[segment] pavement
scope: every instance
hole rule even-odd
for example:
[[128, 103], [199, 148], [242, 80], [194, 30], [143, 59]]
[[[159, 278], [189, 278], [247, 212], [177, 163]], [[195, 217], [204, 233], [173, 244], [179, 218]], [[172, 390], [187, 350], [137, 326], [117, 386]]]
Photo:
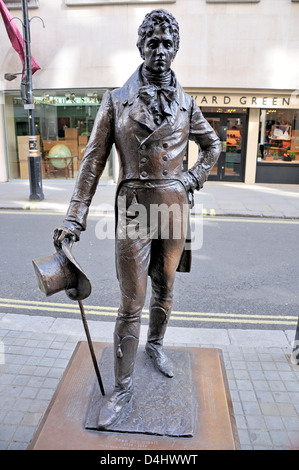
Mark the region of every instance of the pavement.
[[[292, 352], [292, 344], [295, 338], [295, 329], [281, 330], [229, 329], [168, 327], [164, 342], [166, 346], [216, 347], [222, 349], [239, 438], [241, 450], [299, 450], [299, 365], [295, 364]], [[0, 450], [23, 450], [27, 448], [43, 417], [78, 342], [85, 339], [81, 320], [74, 319], [14, 314], [1, 311], [0, 319]], [[207, 182], [203, 190], [195, 196], [194, 213], [202, 213], [208, 217], [226, 216], [235, 217], [261, 217], [287, 219], [299, 219], [299, 185], [278, 185], [262, 184], [246, 185], [242, 183]], [[29, 184], [25, 179], [0, 184], [0, 208], [7, 210], [43, 210], [65, 212], [74, 186], [74, 180], [44, 180], [43, 185], [45, 199], [41, 201], [29, 201]], [[113, 211], [115, 184], [102, 182], [94, 198], [90, 212]], [[112, 343], [114, 322], [88, 321], [93, 341]], [[146, 338], [146, 325], [142, 325], [140, 344], [144, 345]]]
[[[295, 219], [299, 219], [299, 185], [251, 184], [207, 181], [203, 189], [195, 194], [195, 205], [192, 213], [204, 213], [204, 215], [219, 216], [250, 217], [261, 217]], [[52, 210], [65, 213], [74, 187], [74, 180], [64, 180], [60, 179], [52, 180], [44, 179], [43, 184], [43, 192], [45, 197], [43, 201], [29, 201], [30, 192], [28, 180], [13, 180], [6, 183], [0, 183], [0, 209], [43, 210]], [[103, 181], [96, 192], [90, 208], [91, 213], [106, 211], [114, 211], [114, 199], [116, 185], [110, 181]]]

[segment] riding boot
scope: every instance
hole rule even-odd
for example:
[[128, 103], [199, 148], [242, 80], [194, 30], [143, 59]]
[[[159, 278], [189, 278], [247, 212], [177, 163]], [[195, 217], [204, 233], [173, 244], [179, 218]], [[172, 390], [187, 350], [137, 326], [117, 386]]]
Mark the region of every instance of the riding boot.
[[[98, 429], [106, 429], [120, 417], [124, 407], [131, 399], [133, 394], [133, 374], [137, 350], [138, 348], [140, 323], [131, 325], [133, 328], [128, 327], [126, 332], [124, 332], [125, 328], [117, 323], [114, 335], [114, 361], [115, 383], [114, 391], [108, 401], [101, 407], [98, 422]], [[134, 330], [134, 334], [131, 334], [130, 330]]]
[[147, 341], [145, 348], [146, 351], [152, 360], [157, 370], [167, 377], [171, 378], [175, 375], [172, 370], [172, 366], [169, 360], [163, 350], [163, 341], [166, 330], [169, 317], [170, 313], [170, 308], [168, 311], [161, 307], [151, 307], [150, 312], [149, 327]]

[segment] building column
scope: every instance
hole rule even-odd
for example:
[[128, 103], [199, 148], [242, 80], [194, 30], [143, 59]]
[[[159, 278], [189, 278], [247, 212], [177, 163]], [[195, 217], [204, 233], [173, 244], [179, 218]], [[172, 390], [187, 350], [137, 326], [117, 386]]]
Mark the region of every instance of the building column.
[[245, 184], [255, 184], [256, 174], [257, 157], [258, 149], [259, 126], [260, 116], [260, 109], [250, 108], [249, 111], [248, 138], [247, 136], [247, 150], [245, 172]]
[[8, 179], [7, 171], [6, 158], [6, 151], [5, 136], [4, 115], [4, 94], [1, 90], [0, 93], [0, 183], [2, 182], [6, 182]]
[[117, 153], [115, 147], [115, 145], [113, 145], [112, 148], [112, 156], [113, 174], [113, 179], [114, 183], [116, 183], [118, 182], [119, 174], [119, 161]]

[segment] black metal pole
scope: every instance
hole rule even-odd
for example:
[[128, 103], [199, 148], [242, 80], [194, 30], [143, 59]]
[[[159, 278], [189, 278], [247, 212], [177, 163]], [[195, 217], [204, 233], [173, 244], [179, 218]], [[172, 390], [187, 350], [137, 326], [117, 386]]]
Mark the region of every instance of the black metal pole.
[[30, 37], [30, 28], [28, 16], [28, 4], [27, 0], [22, 0], [23, 24], [23, 36], [25, 48], [25, 78], [21, 81], [25, 86], [25, 92], [26, 102], [23, 108], [28, 110], [29, 140], [29, 147], [28, 164], [29, 170], [30, 192], [29, 200], [43, 200], [44, 198], [42, 187], [41, 159], [37, 145], [37, 138], [35, 132], [34, 105], [32, 83], [32, 67], [31, 60]]

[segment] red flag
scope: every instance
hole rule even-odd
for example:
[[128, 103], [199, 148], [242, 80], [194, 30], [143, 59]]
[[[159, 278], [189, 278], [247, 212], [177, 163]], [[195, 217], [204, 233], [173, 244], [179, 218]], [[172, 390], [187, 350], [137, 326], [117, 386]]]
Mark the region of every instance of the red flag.
[[[0, 12], [2, 16], [9, 38], [13, 47], [19, 55], [23, 65], [23, 73], [25, 68], [25, 57], [24, 40], [10, 14], [9, 11], [3, 1], [4, 0], [0, 0]], [[41, 68], [39, 66], [31, 55], [32, 73], [33, 74]]]

